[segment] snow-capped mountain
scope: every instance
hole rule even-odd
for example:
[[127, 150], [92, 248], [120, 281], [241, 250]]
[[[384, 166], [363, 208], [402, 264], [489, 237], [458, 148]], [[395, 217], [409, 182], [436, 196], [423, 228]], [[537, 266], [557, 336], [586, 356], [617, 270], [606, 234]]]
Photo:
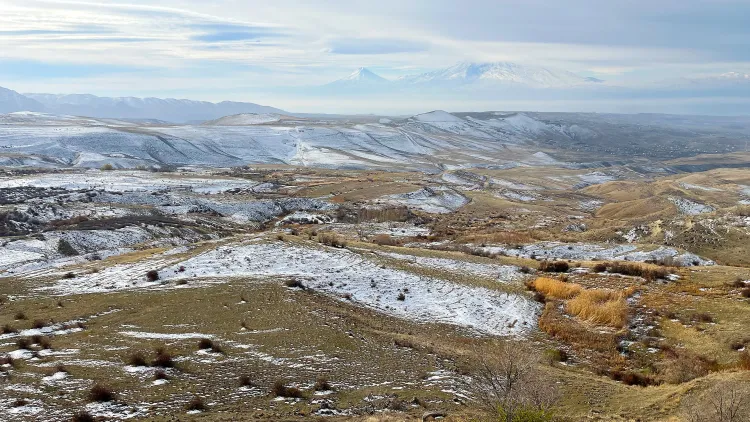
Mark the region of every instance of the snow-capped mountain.
[[0, 88], [0, 113], [9, 113], [23, 111], [41, 111], [45, 108], [42, 104], [15, 91], [1, 87]]
[[343, 78], [325, 85], [331, 87], [348, 87], [363, 86], [368, 87], [385, 85], [389, 83], [390, 81], [378, 75], [366, 68], [360, 67], [351, 74]]
[[464, 85], [478, 83], [495, 83], [543, 88], [554, 88], [567, 87], [595, 83], [599, 79], [582, 77], [571, 72], [535, 66], [531, 66], [505, 62], [497, 62], [495, 63], [460, 63], [447, 68], [421, 74], [402, 77], [397, 80], [401, 83], [411, 84]]
[[218, 103], [180, 99], [143, 98], [127, 97], [102, 97], [86, 94], [59, 95], [53, 94], [25, 94], [25, 96], [43, 104], [45, 111], [53, 113], [104, 118], [155, 119], [180, 123], [195, 121], [213, 120], [224, 116], [245, 113], [268, 113], [289, 114], [284, 111], [276, 108], [250, 103], [225, 101]]

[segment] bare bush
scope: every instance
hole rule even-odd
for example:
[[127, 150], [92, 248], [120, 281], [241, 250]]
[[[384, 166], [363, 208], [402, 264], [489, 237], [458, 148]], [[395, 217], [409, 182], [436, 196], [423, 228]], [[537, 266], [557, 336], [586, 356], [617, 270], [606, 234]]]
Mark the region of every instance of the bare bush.
[[154, 270], [150, 270], [146, 273], [146, 277], [147, 281], [152, 282], [159, 280], [159, 275], [158, 271]]
[[347, 242], [340, 236], [333, 233], [321, 233], [318, 238], [319, 242], [325, 245], [339, 248], [343, 248], [347, 246]]
[[466, 380], [466, 387], [480, 406], [496, 420], [508, 422], [523, 420], [548, 421], [552, 420], [552, 409], [557, 400], [557, 392], [552, 383], [544, 377], [538, 369], [539, 364], [536, 351], [522, 343], [512, 342], [495, 342], [475, 349], [475, 359], [469, 366], [470, 380]]
[[200, 397], [199, 396], [195, 396], [190, 400], [186, 406], [186, 410], [191, 411], [198, 411], [202, 412], [207, 410], [207, 407], [204, 400]]
[[570, 266], [567, 261], [542, 261], [539, 265], [539, 270], [543, 272], [555, 272], [564, 273], [569, 270]]
[[295, 387], [289, 387], [285, 385], [282, 381], [276, 381], [273, 385], [271, 389], [271, 395], [274, 397], [297, 398], [302, 398], [303, 396], [302, 391]]
[[100, 384], [95, 384], [89, 392], [89, 400], [93, 402], [107, 402], [114, 401], [116, 397], [115, 393], [108, 387]]
[[397, 246], [400, 244], [399, 240], [387, 234], [379, 234], [373, 238], [372, 243], [382, 246]]
[[750, 420], [750, 387], [745, 383], [730, 381], [725, 381], [710, 389], [701, 395], [696, 397], [690, 397], [683, 399], [683, 420], [690, 422], [737, 422]]

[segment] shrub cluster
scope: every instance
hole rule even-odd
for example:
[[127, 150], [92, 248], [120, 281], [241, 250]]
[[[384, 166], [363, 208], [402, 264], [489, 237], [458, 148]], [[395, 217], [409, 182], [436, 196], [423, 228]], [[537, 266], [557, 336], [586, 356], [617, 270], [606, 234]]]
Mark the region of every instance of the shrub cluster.
[[372, 239], [372, 243], [383, 246], [396, 246], [400, 245], [400, 241], [387, 234], [379, 234]]
[[622, 328], [627, 321], [627, 317], [628, 309], [624, 294], [610, 290], [604, 289], [592, 289], [590, 290], [584, 290], [575, 297], [567, 302], [566, 306], [566, 310], [584, 320], [617, 328]]
[[530, 287], [547, 297], [558, 299], [569, 299], [579, 294], [582, 290], [581, 285], [574, 283], [569, 283], [556, 279], [544, 277], [539, 277], [530, 284]]
[[593, 271], [598, 273], [606, 271], [611, 273], [615, 273], [630, 276], [641, 277], [649, 281], [654, 281], [660, 279], [666, 279], [670, 273], [668, 269], [663, 267], [653, 265], [628, 262], [615, 261], [613, 262], [597, 263], [592, 269]]
[[318, 240], [321, 243], [325, 245], [339, 248], [343, 248], [347, 246], [347, 242], [340, 236], [333, 233], [323, 233], [319, 235]]
[[303, 396], [302, 392], [298, 388], [286, 386], [281, 380], [275, 382], [272, 386], [271, 391], [271, 395], [275, 397], [298, 398], [302, 398]]
[[569, 263], [565, 261], [542, 261], [539, 265], [539, 270], [543, 272], [549, 272], [564, 273], [569, 271], [570, 267]]

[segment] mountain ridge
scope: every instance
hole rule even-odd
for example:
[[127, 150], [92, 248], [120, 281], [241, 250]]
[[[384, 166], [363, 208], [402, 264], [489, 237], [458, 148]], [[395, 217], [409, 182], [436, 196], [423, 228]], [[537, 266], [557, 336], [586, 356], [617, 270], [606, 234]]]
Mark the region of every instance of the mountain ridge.
[[261, 113], [290, 114], [285, 111], [277, 108], [246, 102], [223, 101], [216, 103], [184, 99], [147, 97], [101, 97], [89, 94], [54, 94], [30, 93], [23, 95], [42, 104], [45, 111], [58, 114], [77, 115], [100, 118], [156, 119], [178, 123], [183, 123], [194, 121], [214, 120], [225, 116], [246, 113]]

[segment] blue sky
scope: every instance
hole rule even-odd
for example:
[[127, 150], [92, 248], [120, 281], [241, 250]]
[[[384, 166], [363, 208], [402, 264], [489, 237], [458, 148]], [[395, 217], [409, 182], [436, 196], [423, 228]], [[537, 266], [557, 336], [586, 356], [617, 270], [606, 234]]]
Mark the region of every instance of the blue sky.
[[[750, 73], [750, 2], [733, 0], [653, 0], [649, 1], [529, 0], [384, 0], [378, 1], [336, 0], [214, 1], [180, 0], [116, 2], [5, 0], [0, 18], [0, 85], [22, 92], [87, 93], [102, 95], [165, 96], [211, 100], [263, 101], [271, 105], [298, 110], [318, 107], [330, 112], [329, 102], [293, 96], [293, 87], [319, 85], [345, 76], [363, 65], [388, 78], [437, 69], [462, 61], [506, 61], [564, 69], [586, 76], [594, 76], [616, 86], [641, 87], [667, 80], [713, 77], [728, 72]], [[356, 112], [368, 111], [366, 105], [350, 101], [344, 106]]]

